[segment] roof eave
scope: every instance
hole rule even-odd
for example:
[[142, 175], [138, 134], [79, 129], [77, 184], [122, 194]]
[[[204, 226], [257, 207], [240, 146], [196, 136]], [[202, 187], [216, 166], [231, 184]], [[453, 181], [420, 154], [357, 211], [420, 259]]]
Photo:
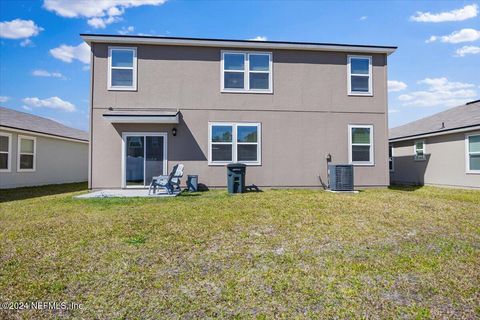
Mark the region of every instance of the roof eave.
[[405, 141], [423, 138], [427, 137], [443, 135], [463, 132], [480, 130], [480, 124], [477, 124], [473, 125], [461, 127], [451, 128], [448, 129], [435, 131], [422, 133], [411, 135], [402, 136], [393, 138], [389, 138], [389, 142], [394, 142]]
[[29, 134], [53, 138], [70, 141], [74, 142], [85, 143], [89, 143], [89, 142], [88, 138], [82, 139], [84, 138], [79, 138], [75, 137], [56, 134], [38, 131], [19, 127], [4, 125], [6, 124], [0, 124], [0, 129], [2, 129], [6, 131], [10, 131]]
[[299, 50], [322, 51], [356, 52], [361, 53], [377, 53], [389, 55], [396, 51], [397, 47], [370, 46], [362, 45], [326, 44], [307, 43], [285, 42], [263, 41], [229, 40], [203, 39], [177, 38], [134, 36], [96, 35], [81, 34], [82, 39], [90, 45], [92, 42], [97, 43], [112, 43], [125, 44], [129, 43], [157, 45], [188, 46], [214, 47], [231, 48], [244, 48], [267, 49]]

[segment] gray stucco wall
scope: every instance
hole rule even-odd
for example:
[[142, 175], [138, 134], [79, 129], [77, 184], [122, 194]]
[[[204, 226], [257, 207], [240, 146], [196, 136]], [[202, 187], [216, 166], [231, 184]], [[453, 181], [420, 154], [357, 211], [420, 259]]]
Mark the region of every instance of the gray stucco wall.
[[[390, 172], [392, 184], [404, 184], [435, 185], [461, 187], [480, 188], [480, 174], [466, 173], [466, 152], [465, 135], [470, 134], [475, 132], [457, 133], [411, 140], [392, 143], [393, 147], [394, 161], [394, 172]], [[418, 161], [414, 160], [414, 140], [425, 140], [426, 161]]]
[[5, 130], [1, 131], [12, 134], [12, 143], [11, 168], [10, 172], [0, 172], [0, 188], [10, 188], [51, 184], [87, 181], [88, 177], [88, 144], [63, 140], [27, 133], [21, 133], [21, 135], [36, 137], [36, 170], [33, 172], [17, 172], [17, 163], [18, 133]]
[[[389, 182], [387, 144], [387, 124], [386, 55], [373, 54], [373, 97], [347, 96], [347, 53], [302, 51], [273, 50], [273, 94], [220, 93], [220, 48], [184, 47], [136, 45], [138, 58], [137, 92], [107, 91], [107, 45], [96, 43], [93, 47], [93, 85], [91, 135], [91, 176], [90, 187], [95, 188], [121, 188], [122, 132], [168, 131], [168, 152], [169, 168], [179, 161], [185, 164], [185, 174], [200, 174], [200, 182], [210, 186], [226, 186], [225, 167], [208, 166], [208, 122], [218, 121], [243, 122], [262, 122], [262, 166], [248, 166], [247, 183], [262, 186], [292, 186], [303, 187], [320, 186], [319, 175], [325, 180], [325, 153], [332, 153], [334, 163], [348, 163], [348, 124], [374, 124], [374, 135], [375, 165], [366, 167], [356, 167], [355, 180], [357, 186], [387, 186]], [[124, 108], [178, 108], [183, 116], [176, 138], [171, 135], [172, 125], [113, 125], [101, 117], [110, 106], [118, 110]]]

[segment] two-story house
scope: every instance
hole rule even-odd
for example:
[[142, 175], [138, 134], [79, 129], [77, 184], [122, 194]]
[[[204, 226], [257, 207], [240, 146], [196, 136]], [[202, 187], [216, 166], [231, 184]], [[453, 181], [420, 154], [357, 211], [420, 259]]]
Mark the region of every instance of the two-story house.
[[186, 174], [198, 174], [200, 182], [210, 187], [226, 186], [226, 164], [236, 162], [247, 163], [247, 184], [276, 187], [319, 187], [321, 179], [326, 182], [326, 155], [331, 154], [331, 163], [350, 163], [355, 165], [355, 187], [384, 187], [389, 185], [387, 109], [387, 56], [395, 51], [397, 47], [313, 43], [203, 39], [139, 36], [81, 34], [82, 38], [90, 45], [92, 54], [91, 63], [90, 171], [89, 182], [91, 188], [122, 188], [147, 186], [154, 175], [165, 174], [177, 163], [184, 163]]

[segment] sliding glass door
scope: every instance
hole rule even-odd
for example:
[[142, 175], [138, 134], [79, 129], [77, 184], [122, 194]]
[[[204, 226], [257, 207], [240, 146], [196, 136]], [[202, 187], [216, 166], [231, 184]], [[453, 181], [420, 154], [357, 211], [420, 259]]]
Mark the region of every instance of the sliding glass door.
[[126, 139], [126, 186], [144, 186], [144, 181], [145, 143], [145, 136], [127, 136]]
[[145, 165], [145, 185], [149, 185], [153, 177], [155, 176], [167, 174], [167, 172], [164, 172], [164, 146], [165, 144], [163, 136], [146, 136]]
[[141, 187], [148, 186], [154, 176], [163, 175], [167, 174], [166, 169], [167, 165], [166, 160], [166, 133], [124, 133], [123, 137], [124, 143], [124, 173], [126, 187]]

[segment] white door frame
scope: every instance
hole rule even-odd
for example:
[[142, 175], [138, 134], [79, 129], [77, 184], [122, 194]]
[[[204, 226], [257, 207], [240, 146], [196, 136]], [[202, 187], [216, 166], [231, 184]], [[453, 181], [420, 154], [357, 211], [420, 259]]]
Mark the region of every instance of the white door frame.
[[[167, 155], [167, 144], [168, 132], [122, 132], [122, 167], [121, 165], [122, 188], [145, 188], [148, 186], [127, 186], [126, 183], [126, 138], [130, 136], [141, 136], [145, 137], [143, 142], [146, 143], [146, 137], [149, 136], [161, 136], [164, 138], [163, 155], [164, 155], [163, 162], [163, 174], [166, 175], [168, 170]], [[146, 144], [144, 146], [144, 162], [145, 160]], [[145, 163], [144, 165], [144, 185], [145, 183]]]

